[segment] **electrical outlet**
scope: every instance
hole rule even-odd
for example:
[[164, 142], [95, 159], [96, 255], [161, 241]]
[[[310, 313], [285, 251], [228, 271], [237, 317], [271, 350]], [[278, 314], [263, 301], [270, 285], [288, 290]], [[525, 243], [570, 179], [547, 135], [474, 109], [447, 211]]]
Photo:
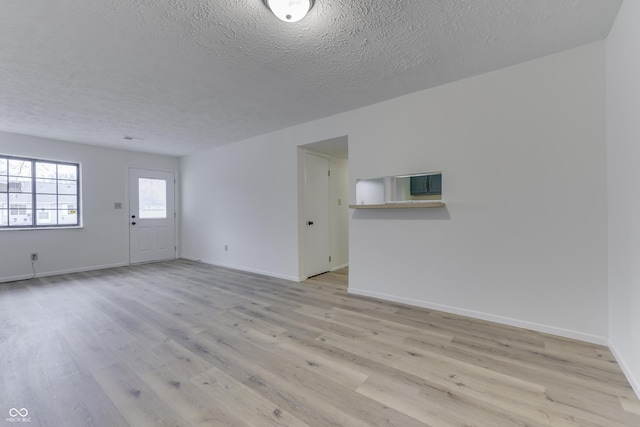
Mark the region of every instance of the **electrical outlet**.
[[37, 261], [38, 259], [38, 253], [31, 253], [31, 261]]

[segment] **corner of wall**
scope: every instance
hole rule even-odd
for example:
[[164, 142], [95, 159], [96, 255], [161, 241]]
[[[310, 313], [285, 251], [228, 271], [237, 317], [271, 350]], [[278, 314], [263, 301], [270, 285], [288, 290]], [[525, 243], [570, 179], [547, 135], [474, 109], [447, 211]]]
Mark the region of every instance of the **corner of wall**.
[[626, 361], [618, 351], [614, 342], [611, 341], [607, 344], [618, 364], [621, 368], [636, 396], [640, 399], [640, 380], [634, 376], [633, 372], [628, 365]]

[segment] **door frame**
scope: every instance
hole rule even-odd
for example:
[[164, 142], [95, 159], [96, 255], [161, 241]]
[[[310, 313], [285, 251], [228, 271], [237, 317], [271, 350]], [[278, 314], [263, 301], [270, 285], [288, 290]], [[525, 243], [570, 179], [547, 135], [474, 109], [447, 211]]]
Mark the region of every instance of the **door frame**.
[[178, 170], [172, 169], [155, 168], [147, 167], [127, 166], [125, 171], [126, 175], [125, 190], [125, 203], [126, 209], [122, 209], [125, 211], [125, 223], [127, 239], [127, 265], [135, 265], [131, 261], [131, 232], [130, 228], [131, 212], [130, 198], [131, 178], [131, 169], [155, 171], [166, 173], [173, 173], [174, 177], [174, 209], [175, 213], [174, 224], [174, 240], [175, 244], [174, 259], [178, 259], [181, 252], [180, 237], [179, 233], [180, 229], [181, 207], [178, 203], [180, 199], [179, 191], [180, 187], [180, 178]]

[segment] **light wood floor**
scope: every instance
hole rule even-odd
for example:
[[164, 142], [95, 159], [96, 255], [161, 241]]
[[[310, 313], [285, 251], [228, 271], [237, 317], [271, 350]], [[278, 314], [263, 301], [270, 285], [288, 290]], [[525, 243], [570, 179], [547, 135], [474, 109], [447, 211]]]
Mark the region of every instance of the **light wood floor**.
[[32, 426], [260, 426], [279, 425], [302, 426], [640, 426], [640, 404], [607, 348], [434, 311], [347, 295], [347, 271], [324, 274], [300, 284], [183, 260], [43, 278], [0, 285], [0, 425], [28, 425], [11, 422], [9, 411], [26, 409]]

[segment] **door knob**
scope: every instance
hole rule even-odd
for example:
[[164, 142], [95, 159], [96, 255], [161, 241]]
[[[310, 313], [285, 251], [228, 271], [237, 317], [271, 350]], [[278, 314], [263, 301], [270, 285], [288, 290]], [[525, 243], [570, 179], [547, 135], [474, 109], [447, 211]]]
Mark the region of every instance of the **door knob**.
[[132, 222], [131, 225], [136, 225], [136, 222]]
[[308, 225], [312, 225], [315, 223], [312, 221], [308, 221]]
[[136, 215], [133, 215], [130, 217], [135, 219], [136, 217]]

